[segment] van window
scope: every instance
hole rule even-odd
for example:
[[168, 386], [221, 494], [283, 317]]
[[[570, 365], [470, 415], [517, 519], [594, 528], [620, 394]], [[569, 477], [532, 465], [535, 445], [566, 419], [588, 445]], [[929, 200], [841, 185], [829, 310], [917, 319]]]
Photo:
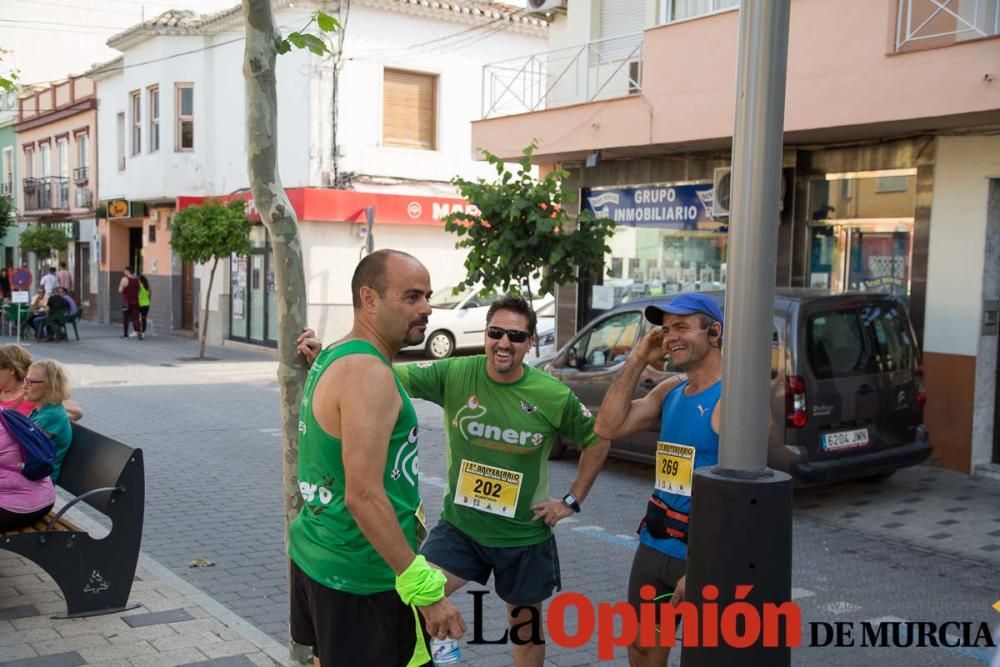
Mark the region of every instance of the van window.
[[866, 352], [866, 343], [858, 311], [854, 310], [827, 312], [811, 316], [807, 322], [807, 342], [808, 356], [814, 375], [819, 379], [828, 379], [865, 373], [869, 355]]
[[635, 311], [622, 313], [609, 317], [595, 325], [589, 334], [585, 349], [582, 351], [588, 367], [610, 366], [624, 361], [632, 350], [643, 319], [641, 313]]
[[911, 336], [908, 317], [902, 309], [893, 303], [871, 307], [865, 311], [864, 318], [875, 342], [876, 354], [874, 362], [880, 372], [911, 369], [916, 367], [916, 346]]

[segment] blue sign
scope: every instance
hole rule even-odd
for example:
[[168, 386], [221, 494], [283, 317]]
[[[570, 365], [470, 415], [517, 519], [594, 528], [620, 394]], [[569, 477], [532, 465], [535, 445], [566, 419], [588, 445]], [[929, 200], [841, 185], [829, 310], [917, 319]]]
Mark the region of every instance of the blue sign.
[[599, 217], [607, 218], [622, 226], [685, 230], [726, 231], [726, 223], [712, 219], [713, 187], [711, 183], [680, 185], [651, 185], [628, 187], [593, 188], [584, 190], [583, 201], [583, 210], [589, 210]]

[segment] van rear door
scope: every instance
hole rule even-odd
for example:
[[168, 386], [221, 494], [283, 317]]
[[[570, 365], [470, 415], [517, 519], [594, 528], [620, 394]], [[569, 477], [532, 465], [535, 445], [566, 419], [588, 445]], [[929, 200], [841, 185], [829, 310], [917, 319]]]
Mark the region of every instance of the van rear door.
[[868, 335], [874, 350], [873, 364], [878, 373], [879, 409], [877, 420], [877, 439], [887, 447], [904, 445], [915, 441], [917, 428], [922, 421], [922, 408], [918, 402], [919, 381], [917, 374], [919, 363], [918, 351], [911, 323], [906, 311], [900, 303], [891, 299], [872, 299], [864, 311], [863, 317]]
[[867, 331], [863, 298], [827, 299], [803, 303], [800, 312], [803, 335], [799, 337], [800, 347], [793, 372], [805, 382], [808, 420], [802, 428], [787, 428], [788, 442], [808, 448], [810, 460], [817, 461], [874, 450], [881, 447], [876, 435], [880, 406], [880, 380], [874, 360], [875, 354]]

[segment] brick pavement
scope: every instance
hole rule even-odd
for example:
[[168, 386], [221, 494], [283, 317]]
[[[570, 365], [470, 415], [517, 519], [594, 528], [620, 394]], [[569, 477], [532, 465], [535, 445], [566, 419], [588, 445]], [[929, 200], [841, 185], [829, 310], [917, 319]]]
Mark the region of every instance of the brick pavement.
[[[159, 337], [142, 342], [118, 340], [116, 330], [83, 324], [80, 343], [33, 345], [33, 354], [61, 359], [71, 371], [75, 396], [85, 405], [87, 425], [145, 449], [147, 472], [147, 514], [143, 545], [144, 563], [155, 563], [199, 592], [206, 606], [218, 605], [239, 620], [283, 643], [286, 629], [279, 422], [273, 362], [267, 353], [229, 346], [209, 349], [216, 362], [191, 362], [197, 346], [193, 341]], [[837, 549], [843, 563], [853, 563], [860, 555], [886, 550], [911, 557], [885, 576], [912, 575], [922, 557], [952, 550], [950, 562], [975, 575], [958, 583], [954, 613], [966, 613], [978, 582], [1000, 580], [995, 552], [983, 538], [997, 504], [998, 483], [972, 480], [962, 475], [923, 467], [901, 472], [880, 486], [848, 485], [796, 494], [794, 585], [810, 593], [810, 611], [821, 618], [824, 606], [845, 601], [874, 615], [882, 614], [877, 600], [867, 601], [864, 589], [851, 585], [856, 573], [839, 573], [849, 583], [845, 590], [827, 590], [815, 580], [811, 562], [822, 558], [816, 536], [828, 534], [853, 546]], [[582, 592], [593, 600], [621, 600], [635, 543], [633, 530], [652, 479], [646, 466], [611, 460], [588, 501], [584, 513], [558, 527], [564, 589]], [[431, 518], [439, 511], [444, 467], [440, 410], [420, 403], [423, 493]], [[974, 540], [927, 539], [944, 519], [930, 512], [892, 513], [911, 507], [914, 496], [943, 512], [954, 507], [965, 507], [957, 521], [969, 523]], [[484, 666], [510, 664], [508, 646], [462, 646], [467, 663]], [[548, 665], [594, 665], [594, 642], [574, 651], [550, 648]], [[504, 609], [492, 594], [485, 600], [487, 639], [503, 631]], [[553, 463], [550, 477], [555, 492], [567, 487], [575, 472], [575, 458]], [[845, 655], [810, 653], [807, 659], [800, 654], [795, 664], [861, 664]], [[200, 556], [216, 562], [214, 567], [191, 569], [187, 561]], [[471, 619], [472, 597], [458, 593], [456, 602]], [[930, 664], [967, 664], [961, 656], [942, 655]], [[21, 605], [16, 597], [0, 601], [0, 609]], [[869, 556], [881, 574], [884, 558]], [[894, 529], [882, 527], [887, 523], [902, 523]], [[625, 665], [621, 657], [608, 665]], [[888, 547], [879, 539], [890, 536]], [[883, 521], [886, 513], [898, 519]]]

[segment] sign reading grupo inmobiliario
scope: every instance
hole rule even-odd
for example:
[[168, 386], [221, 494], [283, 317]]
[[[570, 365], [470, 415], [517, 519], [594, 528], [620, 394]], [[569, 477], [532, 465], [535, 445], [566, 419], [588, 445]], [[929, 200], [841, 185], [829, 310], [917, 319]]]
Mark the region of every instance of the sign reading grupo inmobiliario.
[[622, 226], [651, 227], [666, 229], [720, 231], [725, 230], [725, 223], [712, 219], [713, 197], [713, 187], [711, 183], [606, 187], [585, 189], [583, 195], [583, 207], [600, 217], [607, 218]]

